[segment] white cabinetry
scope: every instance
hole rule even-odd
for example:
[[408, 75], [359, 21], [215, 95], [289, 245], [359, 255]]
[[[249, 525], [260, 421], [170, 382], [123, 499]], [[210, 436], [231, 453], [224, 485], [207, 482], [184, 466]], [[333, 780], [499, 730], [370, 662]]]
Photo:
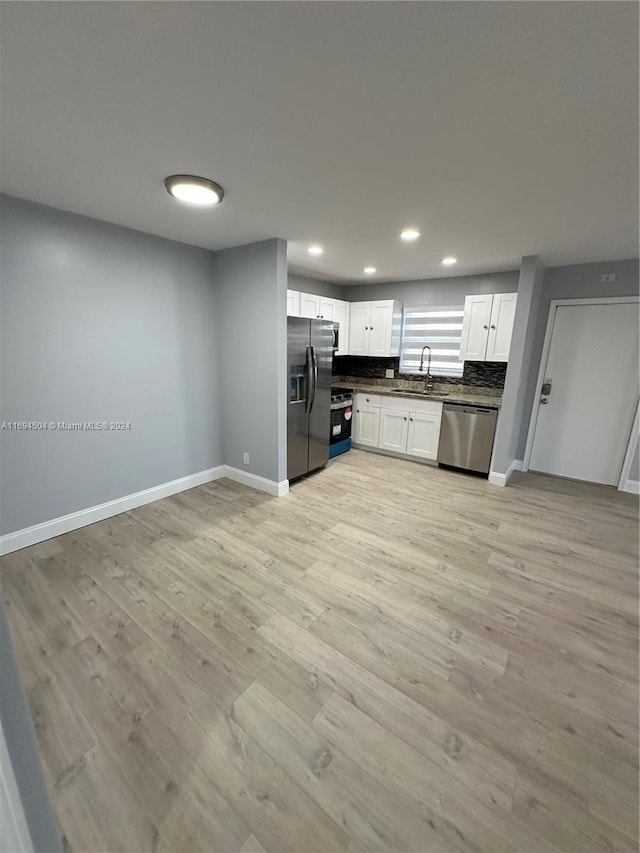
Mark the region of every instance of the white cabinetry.
[[436, 461], [437, 457], [442, 411], [442, 403], [428, 400], [418, 400], [401, 396], [395, 397], [357, 393], [355, 397], [355, 406], [353, 440], [354, 444], [366, 447], [376, 447], [382, 450], [411, 457]]
[[333, 354], [338, 356], [347, 355], [349, 352], [350, 326], [350, 304], [342, 300], [335, 300], [335, 314], [333, 319], [339, 324], [339, 349]]
[[508, 361], [512, 333], [517, 299], [517, 293], [507, 293], [503, 294], [491, 294], [466, 297], [460, 356], [461, 360], [489, 361]]
[[287, 315], [296, 317], [300, 316], [300, 291], [287, 290]]
[[318, 295], [301, 292], [300, 295], [300, 317], [315, 319], [320, 317], [320, 307], [321, 297]]
[[401, 303], [396, 300], [382, 300], [378, 301], [350, 303], [350, 335], [349, 354], [356, 355], [387, 357], [399, 355], [402, 317], [402, 310]]
[[372, 447], [377, 447], [379, 440], [380, 418], [380, 396], [361, 394], [355, 394], [355, 411], [353, 437], [353, 441], [361, 446]]
[[406, 450], [406, 454], [436, 461], [438, 448], [441, 422], [441, 409], [439, 414], [433, 414], [410, 411]]
[[409, 416], [409, 411], [398, 411], [390, 409], [381, 408], [380, 421], [380, 430], [378, 446], [383, 449], [401, 453], [406, 453]]
[[351, 303], [350, 308], [350, 336], [349, 353], [352, 355], [368, 355], [370, 312], [370, 303]]
[[314, 319], [318, 318], [331, 320], [339, 323], [339, 348], [334, 355], [347, 355], [349, 351], [350, 309], [350, 302], [292, 290], [287, 290], [287, 315]]
[[336, 306], [337, 300], [332, 298], [322, 297], [320, 299], [320, 318], [334, 320], [336, 320]]
[[486, 356], [486, 361], [508, 361], [515, 316], [517, 293], [510, 293], [506, 294], [495, 294], [493, 300]]

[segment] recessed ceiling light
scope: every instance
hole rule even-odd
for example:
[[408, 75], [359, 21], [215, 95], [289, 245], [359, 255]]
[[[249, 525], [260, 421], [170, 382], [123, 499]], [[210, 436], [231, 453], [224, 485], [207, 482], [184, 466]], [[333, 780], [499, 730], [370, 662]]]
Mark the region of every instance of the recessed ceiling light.
[[179, 201], [199, 206], [211, 206], [219, 204], [223, 200], [224, 190], [220, 185], [208, 179], [190, 175], [173, 175], [166, 178], [164, 182], [168, 193]]
[[410, 242], [414, 241], [420, 237], [420, 232], [414, 229], [406, 229], [401, 232], [400, 237], [404, 242]]
[[317, 245], [313, 245], [308, 248], [307, 252], [313, 256], [318, 256], [322, 255], [324, 250], [321, 246]]
[[457, 258], [452, 256], [447, 256], [443, 258], [441, 263], [446, 266], [450, 266], [456, 264], [457, 262]]
[[368, 275], [372, 275], [376, 273], [376, 268], [372, 266], [368, 266], [364, 268], [363, 272]]

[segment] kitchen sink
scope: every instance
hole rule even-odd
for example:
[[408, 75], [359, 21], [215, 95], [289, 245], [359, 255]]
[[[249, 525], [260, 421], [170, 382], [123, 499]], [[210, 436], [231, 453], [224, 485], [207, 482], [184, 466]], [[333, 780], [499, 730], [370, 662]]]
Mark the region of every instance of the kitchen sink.
[[402, 394], [406, 396], [429, 397], [441, 397], [448, 396], [450, 392], [428, 391], [418, 391], [408, 390], [398, 388], [392, 389], [392, 393]]

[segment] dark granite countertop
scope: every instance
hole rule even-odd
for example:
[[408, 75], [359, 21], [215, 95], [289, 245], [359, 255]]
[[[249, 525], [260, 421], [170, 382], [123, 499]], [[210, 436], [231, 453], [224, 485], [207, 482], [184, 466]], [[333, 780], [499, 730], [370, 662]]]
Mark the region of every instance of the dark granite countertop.
[[340, 379], [332, 382], [332, 388], [348, 388], [358, 392], [395, 397], [405, 397], [409, 399], [425, 399], [445, 403], [482, 406], [488, 408], [499, 409], [501, 405], [501, 393], [479, 393], [474, 387], [462, 388], [453, 386], [450, 392], [443, 389], [436, 389], [427, 396], [410, 388], [402, 387], [402, 382], [387, 380], [388, 384], [383, 385], [365, 381], [350, 381]]

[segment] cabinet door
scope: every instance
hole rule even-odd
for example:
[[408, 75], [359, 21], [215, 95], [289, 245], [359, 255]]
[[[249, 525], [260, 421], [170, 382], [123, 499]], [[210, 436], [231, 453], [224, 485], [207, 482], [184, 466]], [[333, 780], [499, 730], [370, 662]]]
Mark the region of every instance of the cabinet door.
[[413, 412], [409, 412], [409, 417], [406, 452], [410, 455], [433, 460], [437, 459], [441, 419], [440, 415], [435, 415]]
[[335, 319], [339, 324], [339, 350], [334, 354], [340, 356], [349, 354], [349, 340], [350, 318], [350, 304], [342, 300], [336, 300], [336, 315]]
[[336, 320], [336, 300], [331, 298], [324, 297], [320, 297], [320, 318], [331, 320]]
[[318, 295], [301, 292], [300, 297], [300, 316], [302, 317], [314, 319], [320, 317], [320, 298]]
[[383, 408], [381, 411], [380, 420], [379, 447], [384, 449], [402, 453], [406, 453], [409, 411], [388, 410]]
[[465, 307], [461, 345], [460, 360], [475, 360], [484, 361], [486, 357], [487, 344], [493, 297], [492, 295], [483, 295], [479, 296], [467, 296], [465, 300]]
[[377, 447], [378, 443], [380, 422], [380, 407], [366, 405], [362, 405], [358, 403], [356, 407], [355, 417], [354, 421], [355, 443], [365, 446]]
[[287, 316], [300, 317], [300, 292], [292, 290], [287, 290]]
[[516, 307], [517, 293], [508, 293], [504, 294], [494, 294], [488, 337], [486, 356], [486, 361], [497, 361], [504, 362], [508, 361]]
[[383, 357], [391, 355], [391, 337], [393, 317], [393, 301], [375, 301], [371, 303], [370, 316], [370, 330], [368, 354], [372, 356], [378, 356]]
[[370, 302], [359, 302], [350, 304], [349, 353], [353, 355], [369, 355], [369, 348]]

